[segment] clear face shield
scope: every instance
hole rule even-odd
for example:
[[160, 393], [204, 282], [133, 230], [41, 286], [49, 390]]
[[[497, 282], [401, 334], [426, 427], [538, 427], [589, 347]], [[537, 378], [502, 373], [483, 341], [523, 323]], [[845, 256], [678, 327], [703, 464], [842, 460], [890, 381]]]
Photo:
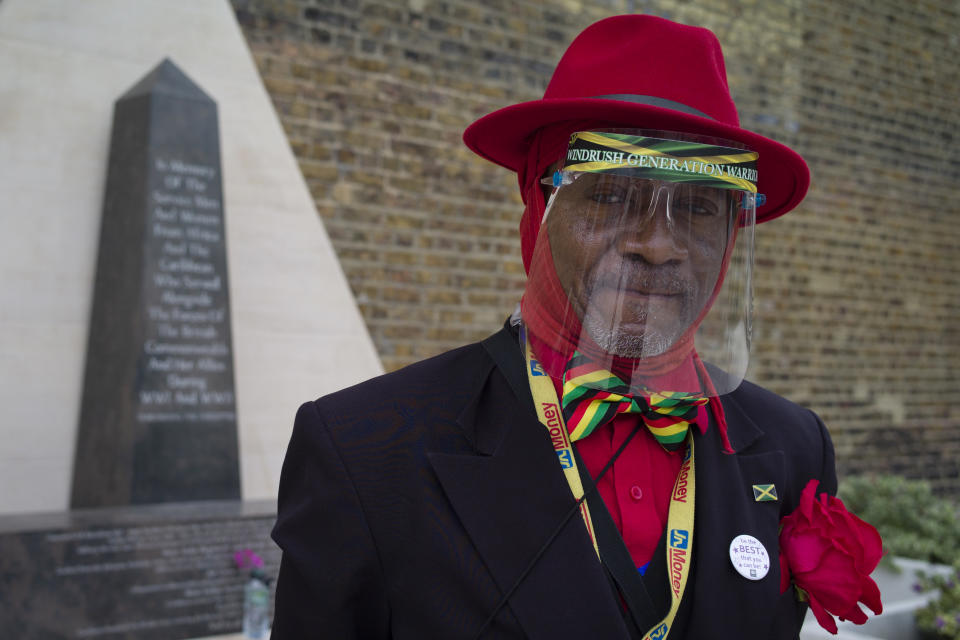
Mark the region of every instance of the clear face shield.
[[[637, 389], [668, 385], [681, 388], [652, 390], [696, 391], [710, 395], [727, 393], [740, 385], [747, 367], [751, 332], [751, 278], [756, 200], [756, 153], [737, 147], [738, 143], [684, 134], [632, 130], [584, 131], [572, 135], [563, 166], [547, 179], [550, 192], [536, 245], [530, 276], [532, 285], [549, 280], [558, 285], [568, 304], [553, 306], [561, 329], [536, 337], [556, 352], [568, 355], [577, 350]], [[710, 370], [710, 384], [689, 373], [693, 345], [703, 361], [719, 368]], [[688, 375], [673, 375], [685, 366]], [[535, 273], [552, 268], [552, 275]]]

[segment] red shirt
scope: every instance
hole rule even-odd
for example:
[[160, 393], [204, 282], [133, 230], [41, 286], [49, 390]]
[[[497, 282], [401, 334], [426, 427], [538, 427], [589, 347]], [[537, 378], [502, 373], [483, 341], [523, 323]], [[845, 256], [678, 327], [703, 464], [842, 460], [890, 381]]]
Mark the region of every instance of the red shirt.
[[[684, 448], [674, 452], [667, 452], [644, 426], [638, 433], [604, 476], [597, 484], [599, 492], [637, 567], [642, 567], [650, 561], [665, 527], [669, 512], [670, 496], [682, 462]], [[591, 476], [595, 479], [641, 419], [637, 414], [619, 414], [615, 419], [574, 443]], [[547, 370], [556, 370], [559, 355], [533, 336], [531, 342], [541, 363], [548, 359], [550, 366]], [[699, 408], [697, 422], [699, 430], [704, 433], [708, 424], [707, 404]], [[551, 376], [558, 399], [562, 395], [562, 382]], [[697, 375], [691, 363], [687, 375]]]
[[[683, 450], [668, 453], [645, 427], [641, 429], [598, 483], [598, 490], [637, 567], [641, 567], [650, 561], [666, 524], [671, 492], [682, 462]], [[613, 421], [597, 429], [589, 436], [577, 441], [575, 445], [591, 476], [595, 479], [641, 419], [637, 414], [620, 414]]]

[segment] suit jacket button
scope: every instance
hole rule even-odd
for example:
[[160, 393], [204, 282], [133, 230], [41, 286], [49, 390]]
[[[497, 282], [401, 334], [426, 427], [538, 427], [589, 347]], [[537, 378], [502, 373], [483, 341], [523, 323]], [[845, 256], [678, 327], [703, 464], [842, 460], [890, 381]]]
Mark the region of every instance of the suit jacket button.
[[635, 501], [639, 501], [642, 499], [643, 495], [642, 489], [638, 485], [633, 485], [629, 490], [631, 498]]

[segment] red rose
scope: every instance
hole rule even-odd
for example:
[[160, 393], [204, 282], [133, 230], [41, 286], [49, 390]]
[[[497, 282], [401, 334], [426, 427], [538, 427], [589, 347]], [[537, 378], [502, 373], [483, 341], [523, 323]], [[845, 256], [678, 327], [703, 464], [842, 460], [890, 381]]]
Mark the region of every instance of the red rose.
[[875, 528], [847, 511], [841, 500], [824, 493], [816, 496], [817, 480], [813, 478], [803, 490], [798, 508], [792, 513], [782, 519], [779, 538], [781, 578], [781, 594], [789, 588], [791, 581], [804, 593], [819, 624], [833, 634], [837, 634], [837, 626], [832, 614], [860, 625], [867, 621], [867, 616], [857, 603], [862, 602], [876, 614], [882, 613], [881, 597], [877, 585], [869, 576], [877, 565], [882, 555], [882, 541]]

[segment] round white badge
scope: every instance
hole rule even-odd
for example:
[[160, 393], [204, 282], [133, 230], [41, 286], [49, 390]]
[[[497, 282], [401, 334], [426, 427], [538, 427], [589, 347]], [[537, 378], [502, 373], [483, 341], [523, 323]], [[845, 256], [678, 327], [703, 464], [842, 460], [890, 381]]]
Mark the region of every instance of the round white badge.
[[741, 534], [734, 538], [730, 545], [729, 553], [732, 564], [741, 575], [750, 580], [759, 580], [765, 577], [769, 571], [770, 565], [769, 554], [761, 542], [754, 537], [746, 534]]

